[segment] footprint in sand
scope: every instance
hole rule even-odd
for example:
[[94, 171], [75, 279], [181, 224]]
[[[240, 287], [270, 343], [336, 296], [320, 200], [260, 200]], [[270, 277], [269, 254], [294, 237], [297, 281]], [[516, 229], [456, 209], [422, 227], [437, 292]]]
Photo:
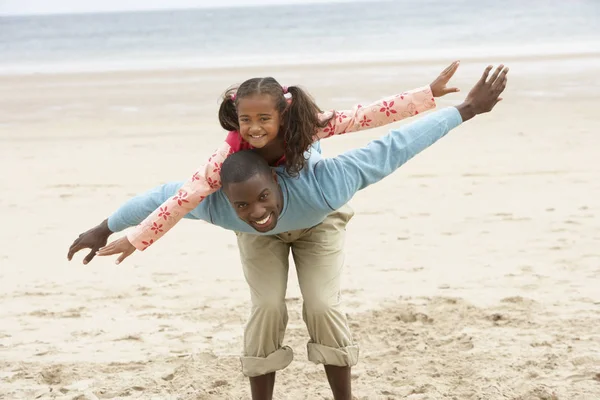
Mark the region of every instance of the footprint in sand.
[[536, 388], [534, 389], [529, 391], [524, 395], [518, 398], [526, 399], [530, 399], [551, 400], [559, 400], [559, 399], [555, 393], [551, 391], [547, 388]]
[[401, 321], [405, 323], [410, 323], [419, 322], [429, 324], [433, 323], [433, 319], [427, 315], [423, 313], [416, 313], [409, 311], [404, 311], [396, 315], [396, 320]]
[[228, 381], [224, 380], [217, 380], [213, 382], [211, 386], [212, 388], [216, 388], [225, 386], [229, 386], [230, 384]]
[[112, 340], [115, 341], [136, 341], [140, 342], [143, 341], [142, 337], [139, 335], [128, 335], [123, 337]]
[[82, 311], [87, 309], [84, 307], [80, 307], [78, 308], [74, 308], [68, 309], [64, 311], [59, 312], [49, 311], [47, 309], [37, 310], [29, 313], [30, 316], [46, 318], [82, 318]]
[[536, 284], [525, 284], [527, 285], [522, 285], [518, 287], [526, 291], [534, 291], [538, 290], [540, 286]]
[[500, 302], [506, 303], [523, 304], [534, 304], [535, 302], [536, 301], [519, 296], [510, 296], [512, 297], [507, 297], [500, 300]]
[[57, 385], [64, 381], [64, 373], [61, 366], [51, 366], [43, 369], [39, 374], [43, 383], [50, 385]]
[[533, 267], [528, 265], [524, 265], [519, 267], [520, 271], [525, 273], [529, 273], [533, 272]]

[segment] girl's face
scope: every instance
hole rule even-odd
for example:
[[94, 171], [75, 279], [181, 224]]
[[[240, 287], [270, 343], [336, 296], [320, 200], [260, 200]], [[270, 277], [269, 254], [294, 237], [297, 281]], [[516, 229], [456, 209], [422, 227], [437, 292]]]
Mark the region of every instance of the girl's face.
[[280, 114], [276, 107], [276, 104], [271, 95], [265, 94], [258, 94], [238, 99], [237, 107], [238, 120], [240, 129], [239, 131], [242, 138], [255, 148], [261, 148], [277, 138], [281, 122]]

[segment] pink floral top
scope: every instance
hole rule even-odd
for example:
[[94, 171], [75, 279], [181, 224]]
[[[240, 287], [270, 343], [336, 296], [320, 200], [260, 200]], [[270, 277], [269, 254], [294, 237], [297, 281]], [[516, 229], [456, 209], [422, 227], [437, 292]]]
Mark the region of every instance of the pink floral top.
[[[226, 140], [180, 189], [177, 195], [167, 200], [140, 224], [128, 232], [127, 239], [139, 250], [144, 250], [157, 241], [190, 211], [199, 205], [204, 198], [220, 188], [220, 171], [223, 161], [232, 153], [249, 148], [248, 143], [243, 141], [237, 131], [228, 132]], [[417, 89], [380, 100], [375, 103], [364, 106], [358, 105], [351, 110], [337, 111], [327, 126], [317, 131], [314, 137], [315, 141], [336, 135], [378, 127], [416, 115], [435, 107], [435, 101], [429, 86]], [[319, 115], [324, 119], [328, 119], [334, 113], [330, 111]]]

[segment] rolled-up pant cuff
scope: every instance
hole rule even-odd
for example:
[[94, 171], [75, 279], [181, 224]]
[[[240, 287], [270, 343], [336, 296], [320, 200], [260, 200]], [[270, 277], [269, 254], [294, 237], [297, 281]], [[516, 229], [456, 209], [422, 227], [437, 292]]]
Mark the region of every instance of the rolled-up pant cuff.
[[315, 343], [308, 343], [307, 347], [308, 355], [308, 359], [315, 364], [320, 364], [338, 366], [342, 367], [345, 366], [353, 366], [357, 364], [359, 355], [359, 350], [358, 346], [353, 345], [341, 348], [334, 348]]
[[293, 352], [291, 348], [287, 346], [283, 346], [266, 357], [251, 357], [247, 356], [241, 357], [242, 371], [245, 377], [254, 377], [267, 374], [284, 369], [293, 361]]

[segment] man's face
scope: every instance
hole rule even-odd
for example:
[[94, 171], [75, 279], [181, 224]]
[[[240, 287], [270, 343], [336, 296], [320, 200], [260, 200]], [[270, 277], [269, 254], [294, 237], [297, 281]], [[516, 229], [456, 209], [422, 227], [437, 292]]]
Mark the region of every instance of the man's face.
[[239, 218], [254, 228], [258, 232], [267, 232], [273, 230], [276, 226], [283, 204], [283, 197], [279, 186], [277, 182], [275, 173], [270, 175], [262, 174], [256, 174], [251, 178], [243, 182], [227, 184], [223, 189]]

